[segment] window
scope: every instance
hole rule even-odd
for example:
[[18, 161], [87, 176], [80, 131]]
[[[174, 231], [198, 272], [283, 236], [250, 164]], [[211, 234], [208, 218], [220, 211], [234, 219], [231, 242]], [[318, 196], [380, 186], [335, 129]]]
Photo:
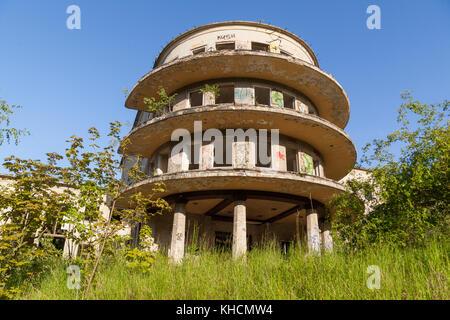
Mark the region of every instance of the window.
[[[197, 158], [197, 163], [195, 163], [195, 150], [194, 139], [192, 139], [191, 142], [191, 152], [189, 162], [189, 170], [194, 170], [199, 169], [199, 162], [200, 156], [198, 153]], [[196, 151], [201, 152], [201, 147]]]
[[168, 169], [168, 161], [169, 157], [168, 153], [161, 153], [159, 156], [159, 168], [163, 173], [167, 173]]
[[254, 51], [262, 51], [269, 52], [269, 45], [267, 44], [255, 42], [252, 42], [251, 45], [251, 49]]
[[232, 85], [226, 85], [222, 86], [219, 86], [219, 95], [220, 96], [216, 97], [216, 104], [227, 103], [234, 103], [234, 86]]
[[318, 160], [314, 160], [314, 171], [316, 176], [321, 176], [320, 171], [319, 161]]
[[[222, 138], [222, 158], [221, 160], [220, 156], [217, 151], [215, 147], [214, 150], [214, 167], [227, 167], [232, 166], [232, 163], [228, 162], [227, 164], [227, 155], [232, 159], [232, 145], [229, 151], [231, 153], [229, 156], [227, 150], [226, 142], [226, 138], [225, 134]], [[217, 153], [217, 157], [216, 159], [216, 155]]]
[[193, 49], [193, 51], [192, 49], [193, 55], [197, 55], [197, 54], [206, 52], [206, 46], [204, 46], [202, 47]]
[[235, 42], [229, 42], [225, 43], [216, 43], [216, 50], [234, 50], [235, 48]]
[[298, 171], [297, 164], [297, 150], [295, 149], [287, 148], [286, 151], [286, 163], [287, 171], [293, 172], [297, 172]]
[[[271, 138], [269, 134], [267, 134], [266, 145], [266, 150], [260, 150], [259, 148], [263, 145], [264, 141], [262, 141], [262, 135], [258, 135], [258, 143], [256, 147], [255, 146], [256, 158], [256, 166], [259, 167], [263, 167], [270, 168], [271, 166], [271, 161], [272, 163], [271, 156]], [[259, 155], [262, 151], [264, 157], [266, 157], [270, 158], [270, 160], [268, 163], [264, 163], [260, 160], [262, 160]], [[263, 159], [266, 160], [268, 159]]]
[[284, 106], [285, 108], [294, 109], [294, 100], [295, 100], [293, 96], [287, 95], [289, 94], [284, 93], [283, 98]]
[[270, 105], [270, 89], [267, 88], [255, 87], [255, 104]]
[[152, 160], [149, 164], [149, 176], [153, 176], [155, 171], [155, 162], [153, 161]]
[[203, 104], [203, 95], [199, 90], [197, 91], [191, 92], [189, 96], [190, 104], [191, 107], [200, 106]]

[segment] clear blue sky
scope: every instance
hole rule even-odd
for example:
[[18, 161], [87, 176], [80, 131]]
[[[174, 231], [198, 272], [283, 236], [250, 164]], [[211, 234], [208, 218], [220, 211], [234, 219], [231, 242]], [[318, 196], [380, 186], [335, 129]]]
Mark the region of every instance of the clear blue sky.
[[[0, 97], [12, 104], [20, 104], [24, 108], [14, 116], [14, 127], [26, 128], [32, 133], [17, 146], [4, 144], [0, 148], [0, 160], [12, 154], [26, 158], [43, 158], [46, 152], [63, 152], [66, 145], [65, 140], [72, 135], [84, 136], [91, 125], [105, 131], [109, 121], [134, 122], [135, 112], [124, 107], [123, 88], [131, 89], [137, 80], [152, 68], [154, 60], [164, 45], [179, 34], [193, 27], [214, 22], [230, 20], [259, 20], [285, 28], [303, 38], [315, 51], [322, 69], [334, 76], [346, 90], [351, 103], [351, 116], [346, 130], [354, 140], [360, 154], [361, 147], [372, 138], [383, 136], [393, 129], [402, 91], [411, 90], [420, 101], [432, 103], [450, 99], [450, 0], [420, 1], [409, 0], [385, 1], [261, 1], [136, 1], [65, 0], [45, 1], [0, 0]], [[81, 8], [82, 30], [68, 30], [66, 26], [66, 7], [75, 3]], [[381, 30], [369, 30], [366, 26], [366, 9], [371, 3], [381, 7]]]

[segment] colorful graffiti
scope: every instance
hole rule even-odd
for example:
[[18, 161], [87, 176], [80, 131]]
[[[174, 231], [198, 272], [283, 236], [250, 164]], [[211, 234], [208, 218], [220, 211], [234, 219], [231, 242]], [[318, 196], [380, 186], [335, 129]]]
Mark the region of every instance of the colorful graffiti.
[[235, 102], [236, 104], [241, 105], [253, 105], [254, 103], [254, 89], [252, 88], [235, 88], [234, 90]]
[[309, 113], [309, 110], [307, 105], [306, 105], [302, 102], [298, 100], [296, 100], [296, 107], [298, 111], [305, 113]]
[[280, 53], [280, 47], [278, 42], [274, 42], [270, 43], [270, 48], [269, 46], [270, 52], [275, 53]]
[[309, 155], [305, 153], [301, 153], [301, 166], [302, 172], [308, 174], [312, 175], [314, 172], [314, 165], [313, 158]]
[[271, 90], [271, 105], [273, 106], [277, 106], [282, 108], [284, 107], [283, 94], [282, 92], [274, 90]]

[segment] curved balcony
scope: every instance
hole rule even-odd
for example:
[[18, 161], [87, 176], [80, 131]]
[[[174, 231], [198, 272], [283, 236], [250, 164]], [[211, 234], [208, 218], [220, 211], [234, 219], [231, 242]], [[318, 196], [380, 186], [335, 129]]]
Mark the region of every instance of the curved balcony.
[[274, 53], [249, 51], [223, 50], [224, 51], [207, 52], [179, 59], [156, 68], [144, 76], [133, 88], [126, 101], [126, 107], [145, 111], [144, 97], [157, 97], [157, 91], [159, 87], [164, 87], [168, 93], [172, 93], [194, 83], [227, 78], [247, 78], [275, 82], [299, 92], [312, 102], [321, 118], [335, 124], [340, 128], [345, 128], [349, 118], [349, 101], [344, 90], [335, 79], [315, 66], [299, 59]]
[[[125, 199], [127, 194], [136, 191], [146, 194], [152, 194], [156, 197], [162, 197], [196, 191], [242, 190], [273, 192], [308, 198], [312, 195], [314, 200], [327, 204], [333, 195], [344, 191], [344, 187], [340, 184], [332, 180], [321, 177], [284, 172], [258, 168], [252, 169], [219, 168], [205, 170], [196, 170], [164, 174], [149, 178], [131, 185], [124, 191]], [[166, 191], [157, 193], [152, 190], [154, 183], [163, 182], [166, 187]], [[125, 202], [118, 205], [126, 206]], [[127, 201], [123, 199], [122, 202]]]
[[343, 130], [329, 122], [316, 116], [289, 109], [247, 105], [238, 106], [227, 104], [220, 105], [196, 107], [175, 111], [153, 119], [132, 130], [127, 137], [131, 142], [127, 150], [127, 155], [139, 155], [148, 158], [161, 146], [171, 140], [171, 136], [174, 130], [182, 128], [187, 129], [190, 133], [194, 133], [194, 121], [201, 121], [203, 131], [210, 128], [225, 129], [240, 128], [245, 130], [251, 128], [256, 130], [263, 129], [279, 129], [279, 134], [307, 143], [318, 152], [321, 156], [325, 173], [328, 178], [338, 180], [345, 176], [353, 166], [356, 160], [356, 149], [351, 139]]

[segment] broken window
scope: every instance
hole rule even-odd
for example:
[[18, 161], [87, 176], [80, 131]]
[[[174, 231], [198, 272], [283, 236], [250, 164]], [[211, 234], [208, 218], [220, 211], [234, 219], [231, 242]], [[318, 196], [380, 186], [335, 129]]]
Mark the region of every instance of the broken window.
[[[270, 168], [272, 160], [271, 159], [271, 138], [269, 134], [264, 135], [260, 134], [258, 136], [258, 143], [255, 149], [256, 155], [255, 154], [256, 162], [256, 166], [259, 167], [263, 167]], [[270, 159], [267, 163], [266, 159], [262, 160], [259, 153], [263, 153], [263, 157], [266, 157]], [[265, 145], [265, 149], [264, 151], [264, 147]]]
[[[196, 148], [195, 149], [194, 139], [192, 139], [191, 142], [191, 149], [189, 163], [189, 170], [194, 170], [199, 169], [200, 152], [201, 148], [202, 147]], [[195, 156], [196, 150], [197, 148], [197, 160]], [[195, 161], [196, 160], [198, 161]]]
[[200, 90], [192, 92], [191, 92], [189, 96], [190, 104], [191, 107], [200, 106], [203, 104], [203, 95]]
[[287, 171], [293, 172], [297, 172], [298, 171], [297, 162], [297, 150], [295, 149], [287, 148], [286, 151], [286, 163]]
[[255, 104], [270, 105], [270, 89], [266, 88], [259, 87], [255, 87]]
[[289, 95], [285, 93], [283, 96], [284, 108], [294, 109], [294, 97]]
[[219, 96], [214, 100], [216, 100], [216, 104], [227, 103], [234, 103], [234, 86], [232, 85], [222, 85], [224, 86], [219, 86]]
[[318, 160], [314, 160], [313, 162], [315, 174], [317, 176], [321, 176], [319, 162]]
[[235, 42], [229, 42], [225, 43], [216, 43], [216, 50], [234, 50], [235, 48]]
[[168, 169], [168, 161], [169, 157], [168, 153], [161, 153], [159, 156], [159, 168], [163, 173], [167, 173]]
[[206, 52], [206, 46], [204, 46], [202, 47], [193, 49], [193, 51], [192, 49], [193, 55], [197, 55], [197, 54]]
[[227, 167], [232, 166], [232, 161], [227, 163], [227, 154], [230, 159], [232, 159], [232, 157], [233, 141], [228, 151], [227, 149], [226, 142], [226, 137], [225, 134], [222, 138], [222, 147], [221, 154], [220, 154], [218, 149], [217, 151], [215, 147], [214, 150], [214, 167]]
[[262, 51], [269, 52], [269, 45], [267, 44], [255, 42], [252, 42], [251, 45], [251, 49], [254, 51]]

